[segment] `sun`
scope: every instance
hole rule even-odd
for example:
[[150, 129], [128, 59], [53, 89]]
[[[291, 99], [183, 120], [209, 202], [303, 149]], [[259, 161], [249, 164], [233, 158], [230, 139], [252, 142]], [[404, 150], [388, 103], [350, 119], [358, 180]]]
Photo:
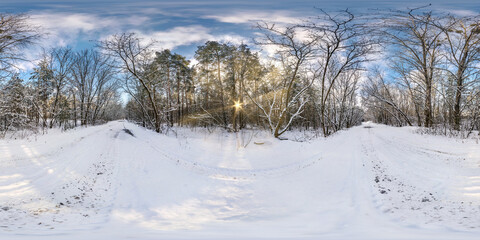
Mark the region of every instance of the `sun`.
[[241, 109], [242, 105], [239, 101], [235, 101], [234, 104], [235, 109], [238, 109], [236, 110]]

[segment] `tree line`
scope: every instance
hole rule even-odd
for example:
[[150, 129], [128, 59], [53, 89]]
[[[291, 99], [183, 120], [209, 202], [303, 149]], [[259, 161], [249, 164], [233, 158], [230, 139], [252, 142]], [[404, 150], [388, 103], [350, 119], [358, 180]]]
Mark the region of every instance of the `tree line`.
[[461, 17], [450, 15], [441, 15], [422, 9], [413, 9], [406, 12], [399, 11], [393, 12], [389, 18], [381, 20], [384, 25], [380, 33], [387, 49], [386, 54], [390, 60], [387, 67], [383, 69], [376, 68], [369, 71], [368, 78], [362, 91], [363, 102], [368, 115], [377, 122], [398, 126], [409, 125], [423, 126], [438, 132], [446, 134], [456, 134], [460, 133], [469, 135], [475, 130], [480, 130], [480, 20], [480, 16], [469, 16]]
[[184, 57], [166, 50], [156, 53], [151, 44], [142, 44], [142, 39], [131, 33], [117, 34], [99, 43], [100, 49], [116, 61], [122, 73], [122, 84], [131, 97], [125, 108], [127, 117], [160, 132], [173, 125], [186, 126], [220, 127], [234, 132], [246, 127], [268, 129], [275, 137], [279, 137], [289, 129], [298, 128], [321, 130], [322, 134], [327, 136], [339, 130], [360, 124], [363, 119], [363, 111], [359, 105], [359, 94], [360, 80], [364, 71], [363, 64], [369, 61], [369, 55], [375, 51], [377, 39], [367, 37], [373, 31], [367, 27], [363, 19], [356, 21], [354, 15], [346, 10], [333, 16], [323, 11], [322, 16], [299, 25], [279, 26], [265, 22], [259, 22], [256, 27], [263, 36], [255, 40], [255, 47], [262, 47], [272, 49], [268, 54], [252, 50], [248, 45], [209, 41], [197, 48], [194, 58], [197, 63], [193, 65]]
[[32, 70], [28, 73], [20, 74], [17, 66], [20, 62], [25, 61], [24, 54], [29, 46], [39, 41], [42, 36], [37, 27], [28, 24], [28, 16], [21, 14], [0, 14], [0, 136], [4, 136], [9, 131], [14, 131], [26, 129], [39, 129], [44, 130], [55, 127], [70, 128], [80, 125], [92, 125], [121, 117], [122, 107], [120, 100], [119, 86], [116, 79], [117, 70], [112, 64], [112, 60], [97, 50], [91, 49], [76, 51], [69, 48], [56, 48], [44, 50], [42, 56], [36, 61]]
[[[89, 125], [124, 117], [159, 132], [167, 131], [171, 126], [220, 127], [234, 132], [244, 128], [256, 128], [267, 129], [277, 138], [290, 129], [314, 130], [326, 137], [342, 129], [358, 125], [367, 120], [398, 126], [415, 125], [442, 132], [472, 132], [480, 129], [480, 95], [479, 54], [480, 28], [478, 15], [462, 17], [446, 14], [437, 14], [423, 7], [406, 11], [390, 11], [373, 15], [356, 16], [348, 10], [332, 13], [319, 10], [319, 15], [296, 24], [278, 25], [267, 22], [258, 22], [255, 29], [259, 34], [252, 45], [213, 41], [208, 41], [198, 47], [192, 60], [166, 49], [159, 51], [154, 42], [148, 43], [133, 33], [120, 33], [98, 42], [96, 48], [78, 51], [67, 48], [47, 49], [28, 77], [15, 72], [15, 64], [22, 60], [22, 52], [42, 35], [26, 23], [27, 15], [1, 14], [0, 35], [0, 103], [0, 128], [3, 132], [30, 127], [51, 128], [58, 125], [68, 128], [80, 125]], [[128, 101], [122, 105], [120, 96], [122, 92], [128, 94]]]

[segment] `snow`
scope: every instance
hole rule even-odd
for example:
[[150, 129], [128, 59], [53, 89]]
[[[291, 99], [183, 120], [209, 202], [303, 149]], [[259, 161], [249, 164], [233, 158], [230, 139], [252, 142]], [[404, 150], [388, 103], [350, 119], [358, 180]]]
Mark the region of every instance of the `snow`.
[[[48, 134], [21, 140], [0, 140], [0, 239], [269, 239], [478, 239], [480, 232], [480, 145], [473, 140], [464, 140], [416, 134], [414, 128], [397, 128], [369, 123], [340, 132], [331, 137], [302, 142], [277, 140], [262, 132], [229, 133], [182, 129], [169, 136], [158, 134], [125, 121], [115, 121], [104, 125], [61, 132], [52, 131]], [[130, 130], [133, 136], [127, 133], [124, 129]]]

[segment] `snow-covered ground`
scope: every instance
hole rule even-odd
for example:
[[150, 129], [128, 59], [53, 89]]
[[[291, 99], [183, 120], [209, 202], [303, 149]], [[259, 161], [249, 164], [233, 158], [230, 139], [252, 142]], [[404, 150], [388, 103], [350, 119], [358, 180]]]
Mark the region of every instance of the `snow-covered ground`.
[[[115, 121], [104, 125], [48, 134], [21, 140], [0, 140], [0, 239], [261, 239], [465, 239], [480, 239], [480, 144], [474, 140], [461, 140], [415, 134], [412, 128], [396, 128], [368, 123], [339, 133], [326, 139], [321, 138], [306, 142], [282, 141], [260, 134], [209, 133], [181, 130], [176, 137], [157, 134], [127, 122]], [[133, 136], [123, 129], [129, 129]]]

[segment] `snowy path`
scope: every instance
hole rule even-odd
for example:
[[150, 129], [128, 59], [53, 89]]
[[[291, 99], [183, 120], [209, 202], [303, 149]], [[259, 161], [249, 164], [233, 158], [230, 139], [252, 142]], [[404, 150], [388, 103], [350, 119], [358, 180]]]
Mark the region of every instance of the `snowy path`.
[[[250, 144], [245, 149], [235, 136], [204, 135], [200, 134], [177, 138], [160, 135], [126, 122], [118, 121], [99, 126], [62, 133], [51, 134], [28, 140], [0, 141], [0, 239], [149, 239], [234, 238], [380, 239], [477, 239], [480, 232], [480, 147], [478, 143], [413, 134], [410, 129], [368, 124], [345, 131], [327, 139], [320, 139], [307, 143], [300, 143], [267, 139], [263, 145]], [[124, 127], [130, 129], [134, 137], [125, 132]]]

